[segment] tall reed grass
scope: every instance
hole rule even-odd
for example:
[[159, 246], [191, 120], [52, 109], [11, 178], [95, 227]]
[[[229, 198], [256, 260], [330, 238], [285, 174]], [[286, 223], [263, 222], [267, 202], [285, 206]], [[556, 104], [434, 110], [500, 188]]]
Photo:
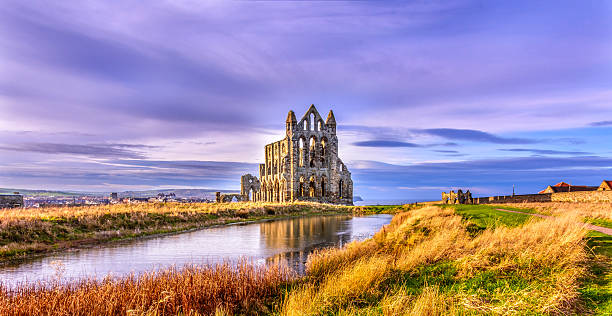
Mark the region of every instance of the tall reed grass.
[[275, 303], [283, 288], [294, 279], [294, 274], [288, 268], [277, 265], [265, 267], [242, 262], [236, 266], [228, 263], [209, 266], [188, 266], [180, 269], [174, 268], [119, 279], [89, 280], [66, 284], [61, 283], [30, 285], [11, 290], [0, 286], [0, 315], [195, 315], [226, 314], [268, 314], [275, 308]]

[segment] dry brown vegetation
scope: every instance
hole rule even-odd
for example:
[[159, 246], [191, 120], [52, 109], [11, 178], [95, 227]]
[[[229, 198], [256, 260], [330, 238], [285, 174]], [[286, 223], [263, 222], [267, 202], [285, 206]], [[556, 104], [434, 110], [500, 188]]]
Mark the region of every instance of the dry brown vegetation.
[[472, 238], [466, 229], [466, 223], [451, 209], [428, 207], [396, 215], [391, 224], [368, 241], [353, 243], [342, 249], [320, 250], [309, 257], [307, 272], [310, 280], [287, 294], [284, 300], [282, 315], [357, 314], [377, 314], [392, 315], [403, 314], [434, 315], [464, 313], [519, 314], [532, 313], [569, 313], [582, 311], [579, 301], [579, 278], [586, 274], [585, 230], [574, 223], [576, 219], [566, 217], [548, 220], [535, 220], [515, 228], [501, 227], [487, 230]]
[[8, 209], [0, 210], [0, 260], [15, 258], [30, 254], [85, 245], [89, 245], [111, 240], [178, 231], [239, 221], [276, 217], [343, 212], [351, 212], [351, 207], [314, 203], [301, 202], [290, 204], [248, 203], [160, 203], [128, 204], [76, 207], [57, 207], [22, 209]]
[[119, 279], [91, 280], [67, 285], [57, 284], [48, 289], [35, 286], [22, 287], [13, 292], [4, 289], [0, 290], [0, 315], [73, 315], [96, 314], [100, 315], [133, 314], [137, 315], [246, 314], [317, 315], [423, 315], [478, 314], [520, 315], [529, 314], [585, 314], [593, 311], [581, 295], [581, 282], [590, 276], [586, 232], [575, 213], [567, 213], [550, 219], [524, 218], [522, 222], [512, 219], [510, 226], [483, 226], [481, 230], [469, 229], [475, 222], [470, 222], [455, 209], [431, 206], [397, 214], [391, 223], [369, 240], [351, 243], [342, 249], [327, 249], [316, 251], [308, 259], [306, 276], [298, 277], [282, 266], [257, 267], [243, 263], [239, 266], [225, 265], [176, 269]]
[[0, 287], [0, 315], [190, 315], [201, 315], [233, 313], [244, 314], [270, 313], [278, 296], [282, 290], [294, 277], [291, 271], [285, 267], [278, 266], [258, 267], [244, 262], [238, 265], [222, 264], [211, 266], [193, 266], [180, 269], [172, 268], [152, 273], [118, 279], [107, 279], [102, 281], [88, 280], [66, 285], [59, 283], [53, 286], [33, 285], [19, 288], [11, 292]]

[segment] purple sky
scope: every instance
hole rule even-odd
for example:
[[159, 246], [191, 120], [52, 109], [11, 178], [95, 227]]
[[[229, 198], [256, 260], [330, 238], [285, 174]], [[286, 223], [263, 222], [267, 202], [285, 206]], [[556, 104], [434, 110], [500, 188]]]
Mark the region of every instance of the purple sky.
[[429, 199], [450, 188], [470, 188], [478, 195], [510, 193], [514, 183], [519, 193], [531, 193], [560, 180], [577, 184], [598, 185], [603, 178], [612, 178], [612, 8], [609, 1], [215, 1], [203, 3], [196, 1], [123, 1], [2, 1], [0, 16], [0, 187], [97, 191], [162, 188], [200, 188], [237, 189], [241, 173], [256, 173], [258, 163], [263, 162], [263, 145], [282, 138], [286, 113], [292, 108], [300, 117], [313, 102], [323, 115], [333, 108], [338, 124], [341, 157], [352, 171], [356, 194], [368, 199]]

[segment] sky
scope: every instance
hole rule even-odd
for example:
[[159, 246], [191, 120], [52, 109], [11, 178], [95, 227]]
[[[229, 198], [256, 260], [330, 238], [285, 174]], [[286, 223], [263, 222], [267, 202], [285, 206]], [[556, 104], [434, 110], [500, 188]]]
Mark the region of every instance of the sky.
[[596, 185], [612, 177], [612, 1], [146, 1], [0, 1], [0, 187], [56, 190], [111, 191], [168, 188], [238, 189], [240, 174], [256, 172], [264, 159], [264, 145], [283, 138], [287, 111], [294, 110], [299, 119], [313, 103], [324, 117], [332, 108], [338, 123], [339, 155], [352, 173], [355, 194], [367, 199], [424, 200], [438, 198], [442, 190], [469, 189], [477, 196], [511, 194], [513, 184], [517, 193], [534, 193], [561, 180], [577, 185]]

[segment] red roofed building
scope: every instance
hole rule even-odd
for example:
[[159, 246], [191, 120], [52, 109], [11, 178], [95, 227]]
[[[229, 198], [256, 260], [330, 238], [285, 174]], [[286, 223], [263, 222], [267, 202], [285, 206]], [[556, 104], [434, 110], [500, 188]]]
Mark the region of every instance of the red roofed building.
[[[578, 186], [569, 184], [564, 182], [561, 182], [551, 186], [550, 185], [545, 189], [539, 192], [539, 194], [554, 193], [565, 192], [588, 191], [595, 191], [602, 187], [588, 186]], [[612, 180], [611, 183], [612, 185]]]
[[600, 186], [599, 186], [597, 190], [600, 191], [611, 191], [612, 189], [612, 181], [607, 180], [603, 180], [603, 181]]

